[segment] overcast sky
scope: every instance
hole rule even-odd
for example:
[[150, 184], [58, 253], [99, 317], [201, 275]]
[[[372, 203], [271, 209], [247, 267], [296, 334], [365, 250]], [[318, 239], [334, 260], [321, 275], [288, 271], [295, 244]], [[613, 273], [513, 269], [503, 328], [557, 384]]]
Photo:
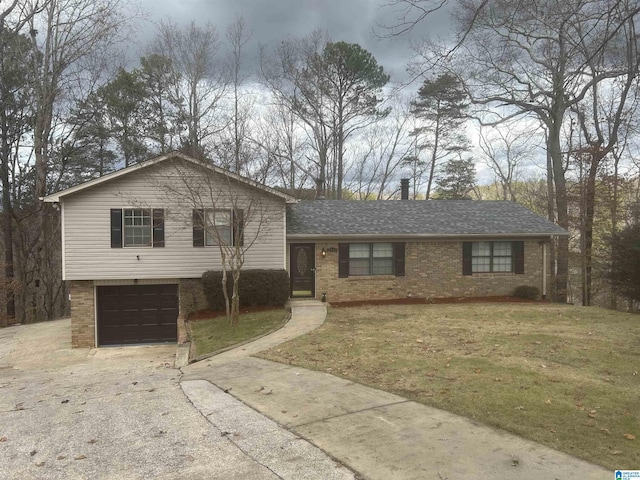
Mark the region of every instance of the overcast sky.
[[[156, 22], [167, 19], [179, 24], [187, 24], [193, 20], [202, 25], [209, 21], [217, 28], [222, 38], [228, 25], [238, 16], [242, 16], [252, 37], [247, 49], [247, 61], [256, 61], [259, 44], [275, 45], [287, 38], [305, 36], [317, 28], [327, 31], [333, 41], [344, 41], [358, 44], [370, 52], [392, 77], [392, 81], [401, 81], [405, 75], [405, 65], [411, 56], [410, 43], [430, 34], [446, 33], [447, 15], [442, 13], [424, 22], [410, 35], [392, 38], [380, 38], [374, 34], [374, 30], [384, 33], [376, 24], [381, 23], [389, 25], [394, 24], [396, 12], [390, 7], [379, 8], [386, 0], [141, 0], [142, 9], [148, 13], [150, 22]], [[153, 37], [154, 26], [150, 23], [141, 30], [139, 40], [141, 47]]]
[[[409, 77], [406, 73], [406, 64], [412, 58], [411, 43], [418, 42], [426, 36], [448, 35], [450, 22], [447, 12], [438, 12], [419, 24], [410, 34], [391, 38], [380, 38], [386, 32], [379, 25], [392, 25], [397, 21], [398, 11], [384, 4], [389, 0], [140, 0], [142, 9], [148, 16], [148, 21], [142, 24], [138, 40], [140, 51], [131, 53], [132, 61], [144, 54], [145, 46], [154, 38], [157, 22], [169, 20], [180, 25], [189, 24], [192, 20], [201, 25], [211, 22], [217, 29], [222, 40], [228, 26], [240, 15], [244, 18], [247, 30], [251, 32], [251, 39], [246, 48], [246, 62], [249, 68], [257, 69], [259, 43], [273, 47], [285, 39], [306, 36], [317, 28], [327, 31], [331, 40], [357, 43], [370, 52], [391, 76], [391, 82], [405, 82]], [[478, 164], [477, 168], [478, 178], [485, 183], [489, 181], [486, 165]], [[414, 83], [404, 91], [410, 94], [416, 91], [421, 83]]]

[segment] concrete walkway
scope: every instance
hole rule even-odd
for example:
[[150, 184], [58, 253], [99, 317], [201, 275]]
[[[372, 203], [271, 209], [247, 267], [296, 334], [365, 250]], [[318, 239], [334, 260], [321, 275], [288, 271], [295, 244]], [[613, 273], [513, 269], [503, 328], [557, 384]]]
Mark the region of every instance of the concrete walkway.
[[310, 479], [353, 480], [356, 475], [316, 447], [206, 381], [182, 382], [180, 372], [173, 367], [176, 346], [171, 344], [84, 349], [71, 349], [70, 319], [0, 329], [0, 479], [5, 480], [156, 480], [287, 480]]
[[[475, 423], [465, 418], [413, 402], [401, 397], [361, 385], [327, 374], [250, 357], [254, 354], [314, 329], [324, 321], [326, 310], [321, 303], [298, 303], [292, 305], [292, 319], [286, 327], [253, 343], [183, 368], [182, 386], [188, 397], [214, 424], [225, 424], [224, 429], [242, 439], [259, 438], [261, 430], [252, 417], [230, 417], [226, 408], [225, 391], [276, 422], [263, 428], [271, 428], [278, 424], [315, 445], [365, 478], [374, 480], [518, 478], [524, 480], [595, 480], [612, 478], [612, 472], [522, 438]], [[284, 446], [278, 443], [273, 447], [280, 450]]]

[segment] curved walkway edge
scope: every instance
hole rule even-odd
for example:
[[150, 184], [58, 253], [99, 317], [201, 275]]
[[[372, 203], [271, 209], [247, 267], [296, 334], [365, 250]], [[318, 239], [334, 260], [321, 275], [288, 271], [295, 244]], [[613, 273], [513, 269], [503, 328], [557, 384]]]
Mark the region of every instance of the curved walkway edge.
[[315, 300], [293, 300], [290, 302], [291, 312], [291, 318], [283, 327], [268, 335], [261, 337], [254, 341], [247, 343], [214, 356], [192, 364], [197, 370], [197, 365], [204, 364], [209, 366], [222, 364], [250, 356], [273, 347], [302, 335], [319, 327], [324, 321], [326, 317], [326, 304], [320, 302]]
[[[374, 480], [450, 479], [483, 480], [490, 478], [517, 478], [521, 480], [596, 480], [613, 478], [613, 472], [523, 438], [476, 423], [471, 420], [328, 374], [256, 358], [251, 355], [313, 330], [322, 324], [326, 315], [325, 305], [318, 304], [292, 304], [292, 318], [286, 327], [254, 343], [183, 368], [182, 387], [194, 405], [215, 424], [220, 423], [225, 431], [238, 433], [239, 439], [248, 435], [261, 438], [262, 445], [278, 458], [282, 456], [283, 443], [270, 442], [265, 432], [287, 430], [306, 445], [314, 445], [339, 462], [325, 471], [310, 459], [304, 476], [282, 476], [282, 478], [343, 478], [347, 471], [341, 464], [352, 469], [347, 478], [364, 478]], [[224, 413], [224, 406], [230, 398], [248, 411], [232, 418]], [[256, 411], [269, 418], [269, 425], [251, 431]], [[216, 391], [202, 403], [190, 397], [198, 389]]]

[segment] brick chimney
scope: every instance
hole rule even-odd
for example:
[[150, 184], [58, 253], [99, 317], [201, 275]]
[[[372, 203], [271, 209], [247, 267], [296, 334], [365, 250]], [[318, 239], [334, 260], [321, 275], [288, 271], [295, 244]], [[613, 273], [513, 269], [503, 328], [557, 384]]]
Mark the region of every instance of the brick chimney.
[[408, 200], [409, 198], [409, 179], [404, 178], [406, 179], [401, 179], [401, 200]]

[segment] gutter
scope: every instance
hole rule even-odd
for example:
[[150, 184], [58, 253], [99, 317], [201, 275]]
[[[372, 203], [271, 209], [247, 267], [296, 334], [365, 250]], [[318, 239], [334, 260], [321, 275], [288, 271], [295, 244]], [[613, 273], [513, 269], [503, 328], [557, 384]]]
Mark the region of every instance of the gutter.
[[343, 235], [335, 234], [286, 234], [287, 241], [303, 241], [301, 240], [314, 241], [345, 240], [358, 240], [373, 239], [380, 241], [387, 239], [393, 240], [398, 239], [434, 240], [439, 239], [491, 239], [512, 239], [516, 238], [533, 239], [548, 238], [556, 236], [568, 236], [569, 232], [542, 232], [538, 233], [498, 233], [468, 234], [461, 233], [457, 234], [347, 234]]

